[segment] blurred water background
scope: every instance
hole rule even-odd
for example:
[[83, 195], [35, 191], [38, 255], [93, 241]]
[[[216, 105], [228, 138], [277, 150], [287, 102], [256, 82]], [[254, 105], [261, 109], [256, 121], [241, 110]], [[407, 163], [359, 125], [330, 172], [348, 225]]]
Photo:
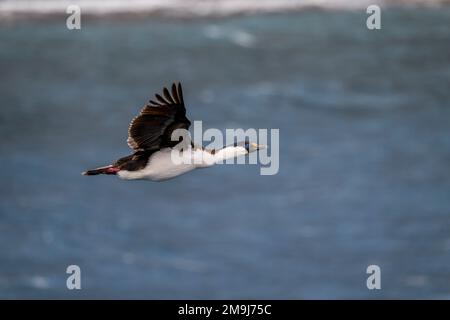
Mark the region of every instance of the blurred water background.
[[[450, 6], [436, 8], [396, 7], [383, 10], [381, 31], [367, 31], [365, 10], [328, 10], [310, 9], [296, 12], [194, 19], [155, 17], [132, 19], [105, 19], [83, 18], [81, 31], [67, 31], [64, 17], [50, 20], [35, 19], [0, 24], [0, 181], [0, 298], [225, 298], [450, 298]], [[161, 87], [179, 79], [183, 84], [190, 120], [204, 120], [204, 128], [280, 128], [280, 172], [274, 176], [259, 176], [259, 166], [222, 166], [194, 172], [163, 183], [122, 181], [111, 176], [81, 177], [81, 170], [105, 164], [130, 152], [125, 142], [129, 120], [135, 116], [145, 102]], [[65, 270], [70, 263], [82, 267], [82, 290], [67, 291]], [[382, 269], [382, 290], [370, 291], [366, 288], [366, 266], [377, 263]]]

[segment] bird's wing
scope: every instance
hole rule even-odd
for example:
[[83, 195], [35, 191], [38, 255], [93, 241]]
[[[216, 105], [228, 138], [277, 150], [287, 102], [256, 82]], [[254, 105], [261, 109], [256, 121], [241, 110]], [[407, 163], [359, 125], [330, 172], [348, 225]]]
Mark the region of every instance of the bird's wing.
[[171, 137], [173, 130], [181, 128], [187, 130], [191, 123], [186, 117], [186, 112], [183, 99], [181, 84], [176, 85], [174, 82], [171, 88], [171, 92], [166, 88], [163, 89], [163, 95], [155, 94], [156, 101], [150, 100], [148, 104], [143, 108], [138, 116], [133, 119], [129, 126], [127, 144], [136, 151], [143, 150], [157, 150], [166, 147], [172, 147], [180, 141], [172, 141]]

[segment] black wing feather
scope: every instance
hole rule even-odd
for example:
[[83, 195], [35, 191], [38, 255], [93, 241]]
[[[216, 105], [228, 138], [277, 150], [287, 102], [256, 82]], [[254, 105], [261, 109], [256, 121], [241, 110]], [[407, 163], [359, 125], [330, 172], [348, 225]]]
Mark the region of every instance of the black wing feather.
[[191, 123], [185, 116], [186, 112], [183, 99], [181, 85], [179, 82], [178, 85], [172, 84], [172, 95], [166, 87], [163, 90], [164, 99], [160, 94], [154, 94], [158, 102], [152, 101], [142, 109], [140, 115], [133, 119], [129, 128], [129, 136], [127, 141], [129, 146], [136, 151], [151, 150], [158, 150], [165, 147], [172, 147], [180, 141], [172, 141], [171, 136], [173, 131], [179, 128], [188, 129]]
[[178, 95], [180, 103], [183, 105], [184, 108], [183, 96], [182, 87], [181, 88], [181, 83], [178, 83]]
[[172, 97], [171, 96], [167, 88], [164, 88], [163, 91], [164, 96], [167, 101], [172, 104], [176, 104], [176, 103]]
[[173, 84], [172, 85], [172, 90], [171, 88], [173, 98], [174, 98], [176, 103], [181, 104], [180, 100], [176, 87], [175, 83]]
[[161, 106], [161, 104], [152, 100], [149, 100], [149, 103], [156, 106]]

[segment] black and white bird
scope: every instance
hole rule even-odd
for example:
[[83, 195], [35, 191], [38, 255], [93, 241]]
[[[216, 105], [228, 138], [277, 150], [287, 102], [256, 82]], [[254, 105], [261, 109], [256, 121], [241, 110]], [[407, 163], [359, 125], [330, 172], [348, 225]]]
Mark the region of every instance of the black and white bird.
[[[110, 165], [83, 172], [83, 175], [94, 175], [105, 174], [116, 175], [120, 178], [128, 180], [145, 179], [155, 181], [161, 181], [181, 175], [195, 169], [209, 167], [228, 159], [248, 154], [264, 147], [248, 141], [241, 142], [218, 150], [209, 150], [201, 146], [196, 146], [189, 142], [190, 148], [179, 148], [184, 141], [180, 139], [173, 142], [172, 133], [177, 129], [183, 129], [188, 130], [191, 124], [186, 114], [181, 84], [173, 83], [170, 91], [164, 87], [162, 95], [156, 94], [156, 101], [150, 100], [148, 104], [144, 106], [139, 115], [132, 120], [129, 127], [127, 143], [129, 147], [133, 149], [133, 154], [122, 158]], [[172, 153], [174, 149], [181, 150], [180, 154], [183, 161], [173, 161]]]

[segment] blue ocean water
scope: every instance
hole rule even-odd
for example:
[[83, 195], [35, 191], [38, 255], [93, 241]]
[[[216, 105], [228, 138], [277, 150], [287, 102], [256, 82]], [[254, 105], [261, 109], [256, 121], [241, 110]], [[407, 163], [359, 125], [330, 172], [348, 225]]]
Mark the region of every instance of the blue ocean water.
[[[155, 17], [119, 20], [84, 19], [81, 31], [67, 31], [64, 19], [6, 24], [0, 26], [0, 155], [2, 166], [0, 173], [0, 298], [224, 298], [450, 298], [450, 26], [450, 7], [436, 9], [390, 9], [383, 12], [382, 30], [370, 31], [365, 28], [366, 12], [308, 10], [300, 13], [234, 17], [225, 19], [165, 19]], [[190, 120], [203, 120], [204, 128], [280, 128], [280, 172], [273, 176], [260, 176], [258, 166], [221, 166], [193, 172], [168, 182], [122, 181], [110, 176], [86, 177], [79, 175], [85, 169], [106, 164], [130, 152], [125, 142], [129, 122], [152, 95], [163, 86], [182, 80]], [[382, 290], [369, 291], [366, 287], [366, 267], [372, 263], [381, 266]], [[66, 268], [73, 263], [82, 269], [82, 289], [70, 291], [66, 289]]]

